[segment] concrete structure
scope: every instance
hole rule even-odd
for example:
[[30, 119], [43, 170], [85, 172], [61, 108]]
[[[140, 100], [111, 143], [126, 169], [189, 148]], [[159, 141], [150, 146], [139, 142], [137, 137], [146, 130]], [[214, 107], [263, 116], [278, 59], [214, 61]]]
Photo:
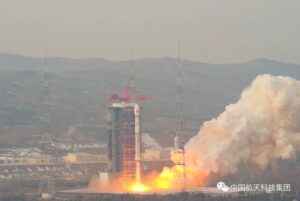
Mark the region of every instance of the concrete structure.
[[160, 150], [146, 149], [143, 154], [143, 160], [147, 160], [147, 161], [151, 160], [155, 161], [156, 160], [170, 160], [171, 156], [171, 152], [175, 150], [174, 149], [173, 147], [165, 147], [167, 148], [163, 148]]
[[103, 186], [107, 185], [111, 179], [111, 173], [107, 172], [99, 172], [99, 177], [100, 185]]
[[143, 160], [159, 160], [160, 158], [160, 151], [158, 150], [146, 149], [142, 155]]
[[166, 147], [160, 150], [160, 159], [166, 160], [170, 160], [171, 156], [171, 152], [174, 150], [173, 147]]
[[64, 157], [63, 158], [65, 162], [69, 162], [73, 163], [80, 162], [78, 163], [87, 162], [94, 162], [107, 161], [107, 156], [105, 155], [99, 155], [91, 154], [83, 152], [79, 152], [75, 153], [68, 153], [68, 155]]

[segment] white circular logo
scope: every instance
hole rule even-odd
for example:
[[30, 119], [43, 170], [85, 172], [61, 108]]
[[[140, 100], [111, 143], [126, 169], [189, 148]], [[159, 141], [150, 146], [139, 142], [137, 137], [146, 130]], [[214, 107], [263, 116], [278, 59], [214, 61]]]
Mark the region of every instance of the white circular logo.
[[224, 192], [228, 192], [229, 191], [229, 187], [223, 182], [218, 182], [217, 185], [218, 190], [222, 190]]

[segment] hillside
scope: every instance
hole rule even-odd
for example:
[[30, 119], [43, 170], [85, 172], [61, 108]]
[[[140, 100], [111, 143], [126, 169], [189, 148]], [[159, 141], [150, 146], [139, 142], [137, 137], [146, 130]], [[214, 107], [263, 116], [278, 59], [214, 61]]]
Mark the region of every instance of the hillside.
[[[103, 59], [72, 59], [53, 57], [47, 59], [50, 73], [49, 80], [51, 103], [51, 131], [53, 136], [64, 136], [70, 126], [76, 126], [78, 134], [94, 138], [105, 139], [105, 110], [108, 105], [107, 94], [120, 91], [123, 86], [129, 82], [131, 65], [129, 61], [111, 61]], [[265, 73], [276, 75], [285, 75], [300, 79], [300, 65], [279, 62], [266, 59], [257, 59], [246, 63], [230, 64], [211, 64], [185, 60], [182, 61], [183, 75], [183, 91], [185, 128], [187, 135], [195, 135], [201, 123], [214, 117], [224, 110], [224, 106], [237, 100], [241, 92], [257, 75]], [[0, 54], [0, 137], [12, 136], [29, 136], [40, 135], [42, 131], [42, 108], [44, 90], [43, 85], [43, 58], [36, 58], [7, 54]], [[172, 136], [175, 119], [175, 105], [176, 59], [170, 58], [162, 58], [160, 59], [142, 59], [134, 61], [135, 82], [137, 90], [144, 94], [150, 94], [154, 99], [143, 102], [143, 131], [149, 133], [164, 145], [171, 145], [167, 137], [162, 138], [159, 136]]]

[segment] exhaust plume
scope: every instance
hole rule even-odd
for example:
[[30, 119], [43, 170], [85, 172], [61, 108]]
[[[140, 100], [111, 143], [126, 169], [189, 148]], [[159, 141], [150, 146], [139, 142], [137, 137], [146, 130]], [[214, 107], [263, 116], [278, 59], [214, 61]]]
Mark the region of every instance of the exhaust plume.
[[268, 167], [272, 161], [279, 159], [290, 159], [296, 157], [296, 152], [300, 150], [300, 81], [294, 79], [289, 77], [265, 75], [260, 75], [252, 82], [251, 86], [243, 91], [239, 100], [235, 103], [227, 106], [224, 112], [215, 119], [205, 122], [197, 135], [190, 139], [185, 146], [187, 167], [190, 167], [204, 175], [218, 174], [222, 176], [235, 173], [241, 165], [246, 165], [251, 163], [257, 165], [262, 170]]
[[[142, 179], [142, 185], [135, 187], [130, 184], [122, 185], [128, 187], [122, 190], [133, 192], [139, 192], [167, 190], [177, 190], [207, 185], [210, 179], [215, 179], [216, 176], [227, 176], [238, 173], [238, 170], [243, 170], [241, 167], [254, 166], [259, 168], [254, 173], [258, 175], [278, 161], [286, 160], [295, 158], [297, 153], [300, 149], [300, 82], [292, 78], [280, 76], [260, 75], [254, 80], [250, 86], [243, 91], [239, 100], [235, 103], [227, 106], [224, 112], [215, 119], [205, 122], [197, 135], [191, 138], [185, 146], [185, 152], [173, 152], [171, 158], [175, 164], [172, 168], [165, 167], [160, 174], [156, 173], [150, 174]], [[146, 144], [159, 148], [149, 135], [143, 134], [142, 140]], [[119, 187], [118, 181], [114, 181], [112, 186]]]

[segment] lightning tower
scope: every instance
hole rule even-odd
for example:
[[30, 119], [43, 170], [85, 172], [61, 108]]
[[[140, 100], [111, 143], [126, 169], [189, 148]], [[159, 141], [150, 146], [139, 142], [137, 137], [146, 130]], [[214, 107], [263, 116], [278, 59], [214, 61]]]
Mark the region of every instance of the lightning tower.
[[[44, 68], [44, 85], [43, 106], [43, 139], [41, 144], [43, 150], [49, 151], [49, 147], [52, 143], [52, 139], [50, 133], [50, 98], [49, 89], [48, 70], [47, 49], [47, 45], [45, 45], [45, 49]], [[54, 191], [54, 181], [48, 170], [45, 174], [46, 175], [41, 175], [39, 179], [39, 194], [41, 194], [43, 199], [44, 198], [48, 199], [52, 198]]]
[[183, 107], [182, 88], [182, 73], [180, 49], [180, 43], [178, 40], [178, 51], [177, 70], [176, 90], [176, 126], [175, 133], [174, 144], [175, 150], [182, 150], [183, 148]]
[[133, 48], [133, 44], [131, 47], [131, 56], [130, 54], [131, 58], [130, 75], [129, 88], [129, 92], [131, 95], [135, 94], [135, 81], [134, 66], [134, 57], [133, 53], [134, 55], [133, 50], [134, 52]]
[[43, 115], [44, 113], [43, 122], [44, 140], [44, 142], [49, 143], [51, 142], [50, 129], [50, 113], [49, 115], [50, 109], [50, 100], [49, 87], [48, 72], [48, 68], [47, 49], [47, 45], [45, 45], [45, 49], [44, 68], [44, 86], [43, 105]]
[[187, 182], [186, 179], [186, 173], [185, 154], [184, 141], [185, 141], [183, 133], [184, 128], [183, 113], [183, 105], [182, 84], [182, 76], [181, 55], [181, 51], [180, 42], [178, 39], [178, 49], [177, 70], [176, 91], [176, 125], [174, 141], [175, 152], [181, 154], [182, 154], [182, 159], [181, 164], [178, 164], [183, 166], [184, 173], [183, 177], [183, 190], [186, 189]]

